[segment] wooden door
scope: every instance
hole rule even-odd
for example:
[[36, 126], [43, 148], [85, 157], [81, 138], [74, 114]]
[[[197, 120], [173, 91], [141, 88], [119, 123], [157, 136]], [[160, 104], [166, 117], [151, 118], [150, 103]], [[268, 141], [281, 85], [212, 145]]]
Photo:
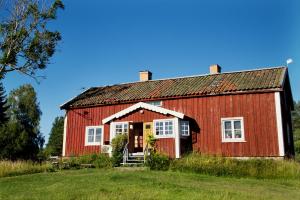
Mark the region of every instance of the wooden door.
[[135, 123], [134, 126], [134, 152], [143, 152], [143, 123]]

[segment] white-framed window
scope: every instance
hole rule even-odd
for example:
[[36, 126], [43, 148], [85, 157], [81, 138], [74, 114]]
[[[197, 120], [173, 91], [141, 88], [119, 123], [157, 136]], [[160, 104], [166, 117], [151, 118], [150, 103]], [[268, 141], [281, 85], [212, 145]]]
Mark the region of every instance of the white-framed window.
[[244, 142], [245, 140], [244, 130], [244, 126], [243, 117], [235, 117], [231, 118], [223, 118], [221, 119], [222, 137], [222, 142]]
[[189, 136], [190, 134], [189, 121], [181, 121], [179, 122], [180, 124], [180, 135], [183, 136]]
[[148, 104], [160, 107], [162, 106], [162, 101], [148, 101], [150, 102], [145, 102]]
[[115, 135], [124, 134], [128, 134], [128, 122], [116, 122], [114, 127], [114, 131]]
[[88, 126], [86, 127], [85, 138], [85, 146], [94, 145], [101, 145], [103, 141], [103, 126]]
[[172, 119], [164, 119], [162, 120], [154, 120], [154, 129], [155, 137], [174, 137], [174, 120]]

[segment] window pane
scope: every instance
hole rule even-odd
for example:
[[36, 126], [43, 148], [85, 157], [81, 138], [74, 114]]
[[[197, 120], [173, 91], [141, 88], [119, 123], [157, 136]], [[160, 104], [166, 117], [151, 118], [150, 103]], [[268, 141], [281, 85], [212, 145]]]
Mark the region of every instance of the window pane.
[[225, 128], [226, 129], [231, 129], [231, 121], [226, 121], [224, 122]]
[[241, 129], [241, 121], [234, 121], [234, 129]]
[[235, 137], [236, 138], [242, 138], [242, 134], [241, 130], [236, 130], [234, 131], [235, 135], [234, 133]]
[[90, 143], [94, 142], [94, 129], [90, 128], [92, 129], [88, 129], [88, 142]]
[[102, 132], [102, 128], [97, 128], [96, 131], [96, 135], [95, 142], [100, 142], [101, 140]]
[[180, 127], [181, 135], [188, 136], [189, 134], [189, 122], [187, 121], [180, 121]]
[[225, 130], [225, 138], [228, 139], [232, 138], [232, 134], [231, 130]]

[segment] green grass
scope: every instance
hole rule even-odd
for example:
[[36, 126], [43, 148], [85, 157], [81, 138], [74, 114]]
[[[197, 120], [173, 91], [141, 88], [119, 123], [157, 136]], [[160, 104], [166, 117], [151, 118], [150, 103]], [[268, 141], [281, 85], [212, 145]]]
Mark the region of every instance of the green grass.
[[174, 160], [171, 164], [170, 169], [174, 171], [191, 172], [210, 175], [221, 176], [244, 177], [251, 177], [263, 179], [266, 178], [270, 179], [277, 178], [296, 179], [300, 179], [300, 163], [290, 160], [257, 159], [242, 160], [236, 159], [226, 158], [218, 156], [211, 156], [203, 155], [196, 153], [191, 153], [178, 160]]
[[1, 161], [0, 159], [0, 177], [13, 176], [25, 174], [30, 174], [44, 172], [53, 170], [50, 164], [43, 163], [43, 164], [34, 163], [29, 161], [18, 161], [14, 162], [10, 161]]
[[122, 171], [114, 169], [83, 169], [81, 170], [70, 170], [51, 173], [44, 173], [0, 178], [0, 199], [68, 199], [190, 199], [220, 199], [224, 200], [229, 199], [237, 199], [241, 200], [246, 199], [299, 199], [300, 195], [300, 180], [290, 179], [274, 179], [270, 180], [221, 177], [203, 175], [192, 173], [152, 171], [134, 171], [133, 169], [126, 171]]

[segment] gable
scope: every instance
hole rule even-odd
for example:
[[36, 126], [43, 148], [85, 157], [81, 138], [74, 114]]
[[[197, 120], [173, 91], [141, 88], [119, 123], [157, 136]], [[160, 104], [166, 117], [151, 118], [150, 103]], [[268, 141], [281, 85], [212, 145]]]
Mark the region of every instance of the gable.
[[171, 115], [178, 118], [183, 119], [185, 114], [174, 111], [160, 107], [156, 106], [141, 102], [138, 103], [133, 105], [112, 115], [102, 120], [103, 125], [104, 124], [109, 122], [115, 119], [118, 119], [135, 111], [142, 109], [144, 109], [158, 113], [166, 115]]

